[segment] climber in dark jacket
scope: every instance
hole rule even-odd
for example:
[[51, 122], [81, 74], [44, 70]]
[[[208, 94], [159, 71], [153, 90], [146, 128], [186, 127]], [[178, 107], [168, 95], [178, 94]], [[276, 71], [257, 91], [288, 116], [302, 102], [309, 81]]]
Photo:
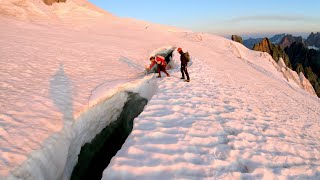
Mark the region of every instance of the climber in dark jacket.
[[187, 80], [184, 81], [186, 82], [190, 82], [190, 78], [188, 73], [187, 68], [188, 61], [185, 54], [182, 50], [182, 48], [178, 48], [177, 50], [179, 53], [180, 55], [181, 67], [180, 71], [181, 70], [182, 75], [181, 79], [185, 79], [184, 73], [185, 75], [186, 73]]

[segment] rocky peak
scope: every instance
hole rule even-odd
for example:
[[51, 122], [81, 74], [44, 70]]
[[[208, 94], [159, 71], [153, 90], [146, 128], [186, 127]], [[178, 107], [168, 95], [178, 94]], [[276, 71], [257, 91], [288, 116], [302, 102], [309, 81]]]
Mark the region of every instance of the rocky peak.
[[270, 40], [268, 38], [264, 38], [260, 43], [254, 45], [253, 50], [259, 51], [266, 52], [270, 54], [271, 54], [271, 49], [272, 49]]
[[279, 43], [282, 48], [289, 47], [292, 43], [297, 42], [304, 43], [304, 41], [302, 37], [300, 36], [296, 37], [290, 34], [288, 34], [284, 36], [280, 42], [281, 43]]
[[260, 43], [254, 45], [253, 50], [257, 51], [266, 52], [270, 54], [277, 63], [280, 59], [281, 58], [283, 59], [287, 67], [291, 68], [291, 64], [289, 58], [285, 52], [282, 49], [279, 45], [276, 45], [272, 44], [268, 38], [264, 38]]
[[233, 41], [238, 42], [242, 44], [243, 44], [243, 41], [241, 36], [236, 35], [232, 35], [231, 38]]
[[320, 34], [319, 32], [315, 33], [311, 32], [311, 33], [308, 37], [306, 41], [308, 44], [308, 45], [313, 46], [320, 48]]

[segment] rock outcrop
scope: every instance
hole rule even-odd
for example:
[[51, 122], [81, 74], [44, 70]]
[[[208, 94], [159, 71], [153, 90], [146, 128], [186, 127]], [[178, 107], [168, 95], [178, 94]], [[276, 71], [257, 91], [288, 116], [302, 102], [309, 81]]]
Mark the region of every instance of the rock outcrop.
[[52, 5], [54, 3], [64, 3], [67, 1], [65, 0], [43, 0], [44, 3], [48, 5]]
[[276, 45], [272, 44], [268, 38], [264, 38], [260, 43], [254, 45], [253, 50], [257, 51], [266, 52], [270, 54], [277, 63], [281, 57], [284, 61], [287, 67], [291, 68], [291, 64], [288, 56], [281, 48], [279, 45]]
[[231, 38], [233, 41], [238, 42], [242, 44], [243, 44], [243, 41], [241, 36], [236, 35], [232, 35]]

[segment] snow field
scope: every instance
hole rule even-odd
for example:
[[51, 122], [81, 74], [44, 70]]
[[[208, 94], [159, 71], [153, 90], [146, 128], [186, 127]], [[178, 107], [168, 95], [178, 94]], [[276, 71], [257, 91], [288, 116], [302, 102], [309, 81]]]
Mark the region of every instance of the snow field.
[[[153, 97], [139, 117], [135, 119], [133, 131], [129, 136], [122, 148], [112, 160], [104, 173], [103, 179], [213, 179], [223, 178], [227, 179], [244, 178], [266, 179], [279, 178], [308, 178], [315, 179], [319, 178], [320, 164], [319, 137], [319, 114], [315, 107], [309, 107], [302, 101], [298, 103], [297, 100], [302, 100], [303, 96], [292, 97], [284, 95], [283, 84], [276, 80], [273, 88], [268, 87], [264, 80], [277, 77], [282, 77], [281, 82], [285, 80], [277, 70], [269, 72], [258, 69], [251, 69], [247, 72], [243, 65], [247, 66], [245, 61], [238, 59], [227, 60], [225, 56], [224, 64], [237, 62], [238, 71], [234, 75], [228, 74], [229, 70], [225, 69], [224, 73], [219, 73], [219, 66], [208, 66], [209, 62], [204, 59], [196, 59], [194, 65], [189, 68], [191, 83], [186, 83], [179, 79], [181, 72], [174, 72], [170, 78], [165, 77], [159, 80], [159, 90]], [[255, 72], [262, 81], [252, 81], [250, 85], [245, 77], [252, 73], [251, 71]], [[305, 105], [311, 109], [307, 112], [300, 112]], [[316, 100], [314, 106], [319, 107]], [[289, 110], [287, 104], [291, 105]]]

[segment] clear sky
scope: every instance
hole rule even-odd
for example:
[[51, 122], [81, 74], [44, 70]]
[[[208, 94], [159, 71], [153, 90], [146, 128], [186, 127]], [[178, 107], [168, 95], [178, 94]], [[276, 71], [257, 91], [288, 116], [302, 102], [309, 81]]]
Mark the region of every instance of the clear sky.
[[270, 0], [266, 1], [258, 0], [88, 0], [94, 4], [117, 16], [134, 18], [151, 22], [179, 27], [201, 32], [208, 32], [216, 34], [228, 36], [231, 34], [239, 34], [245, 36], [249, 35], [254, 37], [255, 36], [279, 33], [290, 33], [298, 35], [304, 35], [313, 31], [320, 31], [320, 1], [316, 0]]

